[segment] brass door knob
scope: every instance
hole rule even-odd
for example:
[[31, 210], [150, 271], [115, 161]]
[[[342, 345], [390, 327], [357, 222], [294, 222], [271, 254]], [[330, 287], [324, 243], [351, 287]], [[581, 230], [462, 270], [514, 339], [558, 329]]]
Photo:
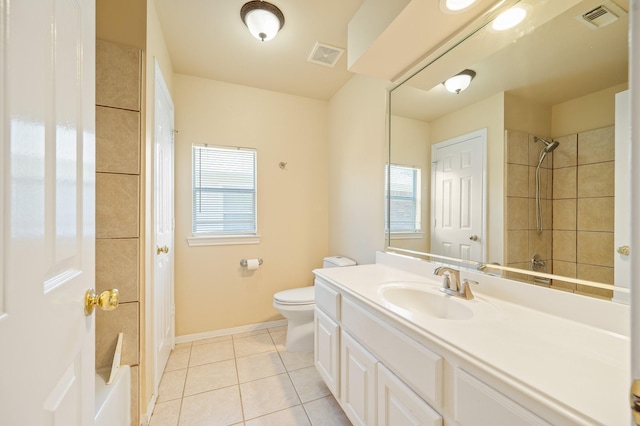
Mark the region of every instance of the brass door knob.
[[632, 382], [630, 393], [630, 404], [632, 412], [632, 418], [635, 425], [640, 425], [640, 380], [636, 379]]
[[622, 246], [618, 247], [617, 252], [618, 253], [622, 255], [629, 255], [630, 253], [630, 247], [625, 245], [626, 246]]
[[88, 289], [85, 294], [85, 305], [84, 309], [87, 316], [92, 314], [96, 306], [100, 307], [102, 310], [109, 311], [116, 309], [119, 303], [119, 290], [115, 289], [105, 290], [99, 295], [95, 293], [94, 289]]
[[157, 254], [163, 253], [167, 254], [169, 251], [168, 245], [167, 247], [166, 245], [162, 247], [157, 247]]

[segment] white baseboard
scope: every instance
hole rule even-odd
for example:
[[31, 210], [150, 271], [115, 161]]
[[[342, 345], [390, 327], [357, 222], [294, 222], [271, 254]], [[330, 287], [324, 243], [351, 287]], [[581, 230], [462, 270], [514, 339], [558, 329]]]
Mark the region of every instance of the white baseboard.
[[176, 336], [175, 341], [176, 344], [184, 343], [188, 343], [200, 340], [246, 332], [282, 326], [287, 326], [287, 320], [285, 319], [248, 325], [225, 329], [206, 332], [192, 334], [180, 336]]

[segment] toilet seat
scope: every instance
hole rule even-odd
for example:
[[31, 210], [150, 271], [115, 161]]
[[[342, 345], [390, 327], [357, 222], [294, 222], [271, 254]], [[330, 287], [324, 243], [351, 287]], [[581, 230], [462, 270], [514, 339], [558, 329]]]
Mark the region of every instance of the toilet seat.
[[286, 290], [279, 292], [274, 295], [274, 302], [284, 305], [307, 305], [315, 303], [315, 297], [314, 286], [305, 287], [297, 288]]

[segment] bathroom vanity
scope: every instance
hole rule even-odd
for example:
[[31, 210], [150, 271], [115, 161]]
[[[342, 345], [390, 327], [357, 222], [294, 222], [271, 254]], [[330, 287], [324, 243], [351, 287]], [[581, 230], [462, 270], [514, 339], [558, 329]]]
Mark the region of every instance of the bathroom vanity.
[[315, 364], [321, 376], [354, 425], [387, 425], [410, 424], [433, 425], [629, 425], [628, 395], [629, 377], [629, 306], [534, 286], [487, 275], [461, 271], [461, 277], [479, 282], [472, 288], [475, 298], [468, 300], [440, 292], [441, 278], [433, 275], [436, 264], [389, 253], [377, 253], [376, 264], [316, 270], [315, 346], [314, 353]]

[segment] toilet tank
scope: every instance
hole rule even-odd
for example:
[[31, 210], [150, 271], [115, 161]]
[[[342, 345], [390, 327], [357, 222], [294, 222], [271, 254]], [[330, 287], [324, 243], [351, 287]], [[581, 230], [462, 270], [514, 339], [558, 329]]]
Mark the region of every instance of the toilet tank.
[[331, 256], [329, 257], [325, 257], [323, 263], [323, 268], [340, 267], [358, 265], [355, 261], [349, 258], [341, 256]]

